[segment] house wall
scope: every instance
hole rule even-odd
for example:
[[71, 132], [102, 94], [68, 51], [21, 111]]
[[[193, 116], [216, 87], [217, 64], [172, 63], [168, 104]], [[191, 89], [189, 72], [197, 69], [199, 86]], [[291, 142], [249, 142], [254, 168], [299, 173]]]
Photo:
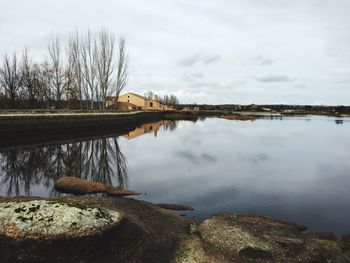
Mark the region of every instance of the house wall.
[[[172, 106], [164, 105], [159, 102], [159, 100], [148, 100], [145, 98], [141, 96], [131, 93], [126, 93], [126, 94], [119, 96], [118, 101], [119, 107], [120, 109], [129, 110], [151, 110], [158, 111], [171, 110], [175, 109]], [[115, 97], [109, 97], [106, 102], [106, 107], [109, 108], [114, 106], [115, 104]]]
[[145, 99], [140, 96], [135, 95], [131, 93], [126, 93], [118, 98], [118, 102], [124, 102], [133, 104], [137, 106], [138, 107], [144, 107], [145, 105]]

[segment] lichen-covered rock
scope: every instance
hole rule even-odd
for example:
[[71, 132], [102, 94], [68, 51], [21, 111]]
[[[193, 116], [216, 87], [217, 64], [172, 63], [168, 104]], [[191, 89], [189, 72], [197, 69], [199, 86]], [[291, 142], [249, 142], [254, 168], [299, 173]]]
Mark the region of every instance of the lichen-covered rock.
[[60, 192], [76, 194], [81, 195], [87, 194], [102, 193], [106, 191], [106, 185], [102, 183], [91, 182], [91, 181], [83, 179], [72, 177], [62, 177], [56, 181], [54, 186], [55, 190], [59, 191]]
[[98, 208], [88, 208], [90, 207], [81, 208], [58, 202], [41, 200], [33, 200], [24, 202], [10, 202], [0, 203], [0, 235], [11, 238], [20, 239], [51, 239], [59, 236], [74, 237], [90, 235], [116, 224], [120, 222], [121, 218], [120, 214], [116, 211]]
[[284, 262], [288, 263], [297, 262], [337, 262], [341, 263], [350, 262], [350, 258], [343, 252], [336, 241], [321, 239], [315, 235], [309, 236], [304, 234], [302, 226], [296, 225], [265, 217], [253, 215], [246, 215], [238, 216], [227, 214], [221, 214], [204, 221], [198, 228], [206, 249], [217, 256], [218, 258], [223, 257], [231, 262]]
[[[6, 235], [0, 232], [0, 263], [29, 262], [114, 262], [126, 263], [131, 262], [137, 263], [170, 262], [176, 245], [181, 237], [186, 232], [188, 221], [177, 215], [164, 210], [150, 203], [128, 198], [113, 198], [98, 196], [66, 196], [58, 198], [46, 198], [46, 199], [31, 197], [5, 198], [0, 199], [0, 213], [7, 214], [6, 221], [14, 216], [14, 221], [16, 225], [16, 230], [23, 228], [26, 234], [11, 233], [11, 228], [7, 228]], [[25, 227], [23, 220], [16, 217], [14, 209], [18, 209], [22, 216], [31, 220], [35, 220], [36, 223]], [[38, 203], [48, 205], [48, 209], [37, 209]], [[73, 220], [76, 216], [81, 217], [79, 221]], [[57, 216], [50, 217], [53, 210]], [[41, 230], [36, 224], [43, 226]], [[4, 213], [4, 207], [9, 210]], [[54, 228], [56, 224], [60, 230]], [[56, 204], [60, 205], [55, 209]]]

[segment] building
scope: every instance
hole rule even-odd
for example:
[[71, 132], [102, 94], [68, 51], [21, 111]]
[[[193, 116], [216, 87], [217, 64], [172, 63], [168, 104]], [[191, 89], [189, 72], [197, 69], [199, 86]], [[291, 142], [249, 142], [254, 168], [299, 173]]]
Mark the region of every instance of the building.
[[156, 95], [156, 98], [152, 100], [145, 98], [145, 97], [135, 93], [129, 92], [127, 93], [122, 95], [118, 97], [117, 101], [115, 97], [107, 97], [106, 104], [106, 108], [111, 108], [115, 107], [116, 103], [118, 104], [118, 109], [125, 110], [150, 110], [159, 111], [170, 110], [174, 110], [174, 107], [172, 106], [161, 104], [159, 100]]

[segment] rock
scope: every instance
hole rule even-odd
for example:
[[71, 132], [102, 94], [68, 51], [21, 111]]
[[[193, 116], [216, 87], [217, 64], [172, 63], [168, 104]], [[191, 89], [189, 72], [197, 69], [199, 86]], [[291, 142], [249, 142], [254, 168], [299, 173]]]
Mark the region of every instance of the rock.
[[342, 235], [341, 241], [344, 242], [349, 243], [350, 245], [350, 235], [344, 235], [343, 237]]
[[[48, 198], [44, 199], [31, 197], [9, 198], [0, 199], [0, 214], [12, 215], [16, 225], [7, 224], [7, 234], [0, 233], [0, 239], [1, 263], [26, 262], [131, 262], [139, 263], [144, 262], [171, 262], [176, 246], [188, 227], [188, 223], [178, 215], [165, 211], [150, 203], [126, 198], [116, 198], [89, 196], [69, 196], [58, 198]], [[22, 219], [18, 218], [15, 208], [26, 219], [34, 222], [26, 228]], [[97, 218], [95, 212], [104, 211]], [[39, 203], [44, 206], [37, 209]], [[52, 220], [50, 211], [54, 211]], [[111, 222], [108, 215], [106, 220], [106, 214], [111, 216]], [[20, 229], [19, 235], [16, 233]], [[40, 237], [36, 234], [40, 232]]]
[[134, 195], [139, 195], [142, 193], [139, 193], [125, 189], [119, 188], [107, 187], [106, 190], [106, 194], [109, 196], [118, 197]]
[[334, 233], [330, 232], [322, 232], [318, 233], [308, 233], [307, 235], [308, 237], [315, 238], [323, 240], [337, 241], [337, 239]]
[[349, 252], [350, 254], [350, 235], [345, 235], [341, 238], [340, 242], [342, 249]]
[[92, 182], [88, 180], [72, 177], [62, 177], [56, 181], [54, 186], [55, 190], [61, 192], [65, 193], [69, 193], [79, 195], [91, 194], [100, 193], [105, 193], [109, 196], [118, 197], [134, 195], [139, 195], [139, 193], [125, 189], [111, 187], [101, 183]]
[[96, 208], [84, 207], [84, 208], [72, 206], [64, 203], [51, 201], [39, 200], [19, 202], [10, 202], [0, 203], [0, 235], [8, 238], [25, 239], [54, 239], [63, 236], [67, 238], [72, 237], [93, 235], [120, 223], [121, 217], [118, 212], [111, 210]]
[[177, 204], [172, 204], [160, 203], [156, 205], [158, 206], [165, 209], [169, 210], [182, 211], [189, 211], [194, 210], [193, 208], [185, 205]]
[[318, 239], [304, 234], [301, 226], [265, 217], [253, 215], [246, 215], [238, 216], [227, 214], [220, 214], [204, 221], [199, 227], [199, 232], [202, 238], [206, 250], [215, 255], [219, 258], [223, 257], [230, 262], [306, 262], [349, 262], [350, 258], [346, 255], [342, 253], [336, 241]]
[[104, 185], [105, 184], [92, 182], [88, 180], [72, 177], [62, 177], [56, 181], [54, 186], [55, 190], [59, 191], [60, 192], [76, 194], [80, 195], [89, 194], [102, 193], [106, 191], [106, 186]]

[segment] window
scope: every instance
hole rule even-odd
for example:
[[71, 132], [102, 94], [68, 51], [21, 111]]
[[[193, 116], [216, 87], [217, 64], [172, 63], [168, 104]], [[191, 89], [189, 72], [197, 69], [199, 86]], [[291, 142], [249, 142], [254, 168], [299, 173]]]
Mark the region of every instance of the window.
[[153, 102], [150, 102], [150, 107], [153, 107]]

